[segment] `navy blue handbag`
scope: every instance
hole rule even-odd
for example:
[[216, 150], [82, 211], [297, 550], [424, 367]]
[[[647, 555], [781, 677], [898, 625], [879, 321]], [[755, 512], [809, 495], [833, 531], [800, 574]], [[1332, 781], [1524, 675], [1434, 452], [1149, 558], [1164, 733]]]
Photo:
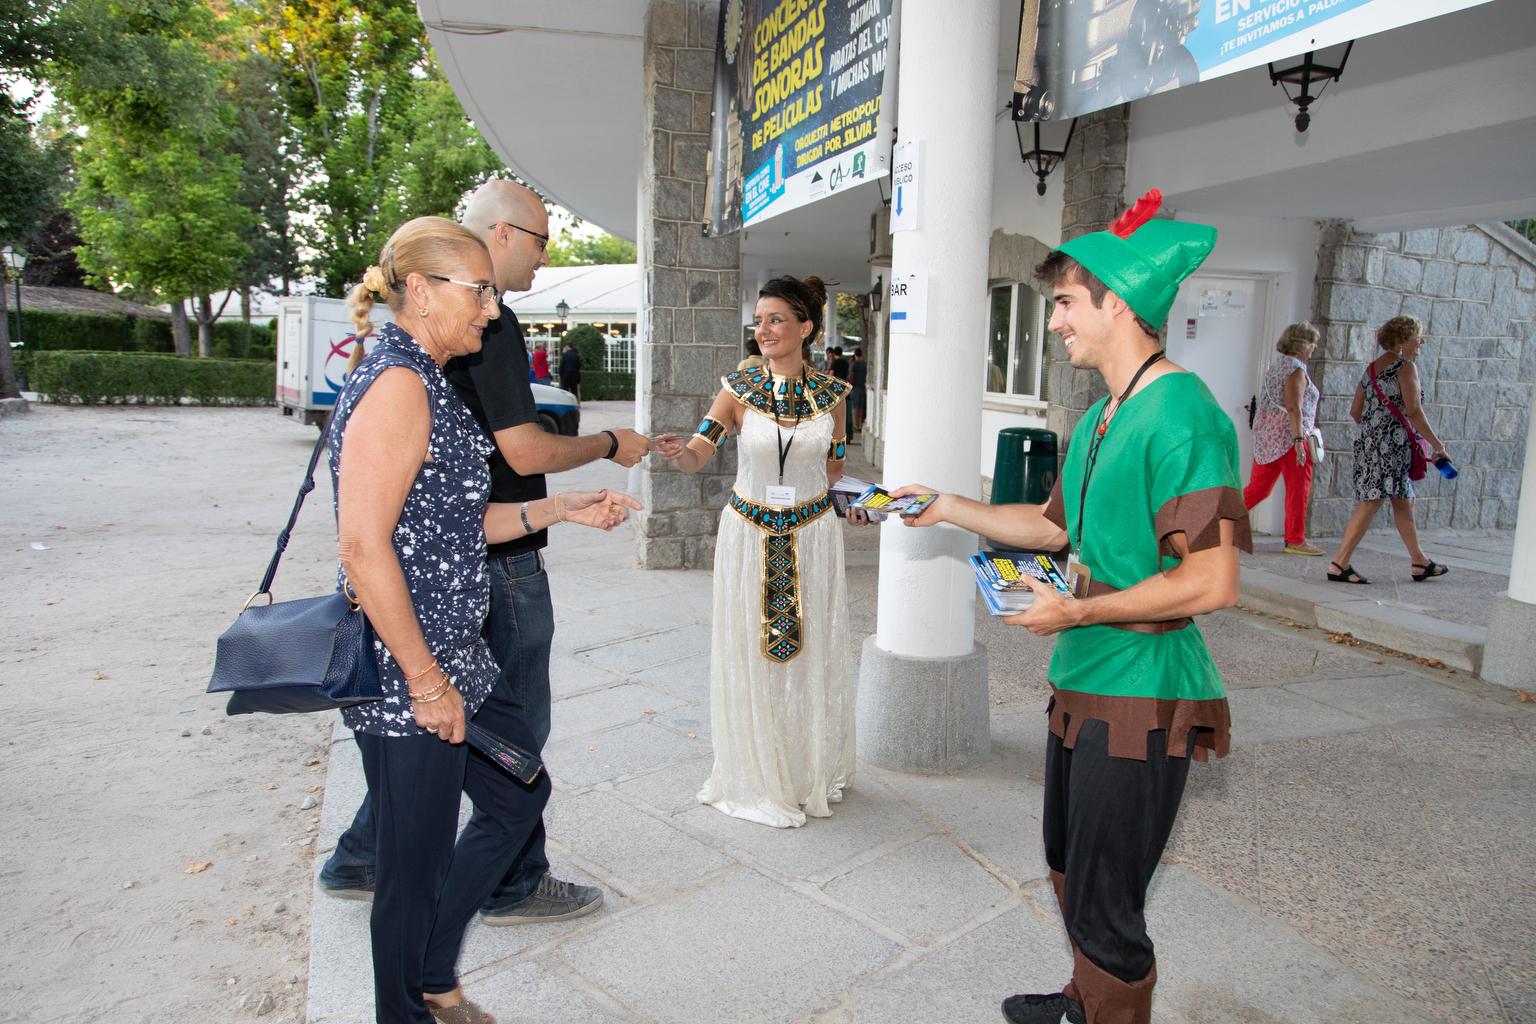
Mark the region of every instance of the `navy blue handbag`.
[[[276, 548], [258, 591], [248, 599], [234, 622], [219, 638], [208, 693], [230, 692], [226, 714], [295, 713], [336, 709], [384, 697], [374, 654], [374, 634], [354, 594], [347, 587], [329, 595], [273, 603], [271, 586], [305, 498], [314, 486], [314, 473], [326, 439], [322, 430], [286, 526], [278, 536]], [[264, 595], [269, 602], [264, 606], [255, 602]]]

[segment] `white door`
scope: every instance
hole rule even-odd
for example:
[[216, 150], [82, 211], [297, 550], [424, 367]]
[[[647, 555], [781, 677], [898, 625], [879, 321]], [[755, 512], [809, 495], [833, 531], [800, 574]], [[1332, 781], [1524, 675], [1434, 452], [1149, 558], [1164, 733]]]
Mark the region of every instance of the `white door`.
[[299, 303], [284, 304], [282, 308], [278, 341], [277, 395], [280, 406], [302, 408], [305, 402], [303, 373], [307, 356], [304, 344], [305, 338], [303, 309]]
[[[1256, 392], [1267, 362], [1262, 354], [1267, 351], [1268, 309], [1276, 283], [1273, 278], [1196, 274], [1183, 284], [1169, 318], [1167, 345], [1168, 358], [1200, 376], [1235, 424], [1240, 450], [1239, 472], [1242, 484], [1246, 484], [1252, 460], [1252, 437], [1248, 422], [1247, 404]], [[1267, 501], [1252, 512], [1254, 529], [1278, 533], [1283, 521], [1283, 485], [1279, 485]]]

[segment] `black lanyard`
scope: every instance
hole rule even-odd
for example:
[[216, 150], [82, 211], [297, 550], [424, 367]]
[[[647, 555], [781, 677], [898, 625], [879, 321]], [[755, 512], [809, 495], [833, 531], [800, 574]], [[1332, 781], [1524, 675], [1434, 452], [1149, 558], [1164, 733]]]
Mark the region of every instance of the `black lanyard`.
[[[1099, 449], [1106, 434], [1108, 424], [1106, 418], [1109, 404], [1107, 401], [1100, 409], [1089, 444], [1080, 496], [1079, 519], [1075, 549], [1081, 555], [1083, 526], [1086, 519], [1086, 497], [1090, 480], [1096, 464]], [[1164, 352], [1160, 350], [1149, 357], [1137, 370], [1126, 388], [1115, 401], [1115, 410], [1117, 414], [1147, 369], [1164, 357]]]
[[[795, 411], [795, 423], [788, 442], [784, 441], [779, 422], [781, 417], [780, 405], [774, 383], [774, 378], [771, 366], [764, 364], [768, 377], [768, 384], [771, 406], [774, 416], [779, 465], [778, 483], [782, 487], [785, 466], [796, 435], [801, 417], [800, 403], [791, 397], [789, 400]], [[801, 381], [802, 385], [802, 393], [805, 389], [806, 369], [802, 367]], [[786, 377], [785, 386], [788, 391], [789, 379]]]

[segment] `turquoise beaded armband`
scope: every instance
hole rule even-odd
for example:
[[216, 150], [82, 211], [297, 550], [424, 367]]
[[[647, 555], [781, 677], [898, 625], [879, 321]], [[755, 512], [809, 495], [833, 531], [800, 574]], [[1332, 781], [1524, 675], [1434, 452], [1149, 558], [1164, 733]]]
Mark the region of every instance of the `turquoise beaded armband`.
[[846, 439], [839, 440], [834, 438], [829, 446], [828, 461], [844, 461], [846, 457]]
[[700, 423], [695, 432], [696, 436], [700, 436], [717, 450], [726, 438], [726, 427], [714, 419], [706, 417]]

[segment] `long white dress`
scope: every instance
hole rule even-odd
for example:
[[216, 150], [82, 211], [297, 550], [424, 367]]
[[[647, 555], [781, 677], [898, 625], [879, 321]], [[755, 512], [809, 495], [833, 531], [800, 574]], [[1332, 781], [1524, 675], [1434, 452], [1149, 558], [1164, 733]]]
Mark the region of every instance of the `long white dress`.
[[[793, 533], [798, 573], [801, 650], [788, 661], [780, 662], [764, 654], [764, 541], [768, 534], [729, 504], [722, 512], [715, 553], [711, 677], [711, 723], [715, 765], [697, 799], [730, 815], [774, 827], [799, 827], [807, 817], [827, 817], [853, 779], [855, 759], [855, 689], [851, 669], [842, 523], [830, 509]], [[779, 484], [779, 438], [789, 442], [792, 430], [748, 407], [738, 442], [737, 497], [766, 504], [766, 486]], [[782, 482], [796, 488], [796, 503], [810, 502], [827, 491], [826, 463], [835, 418], [846, 414], [841, 403], [795, 427]]]

